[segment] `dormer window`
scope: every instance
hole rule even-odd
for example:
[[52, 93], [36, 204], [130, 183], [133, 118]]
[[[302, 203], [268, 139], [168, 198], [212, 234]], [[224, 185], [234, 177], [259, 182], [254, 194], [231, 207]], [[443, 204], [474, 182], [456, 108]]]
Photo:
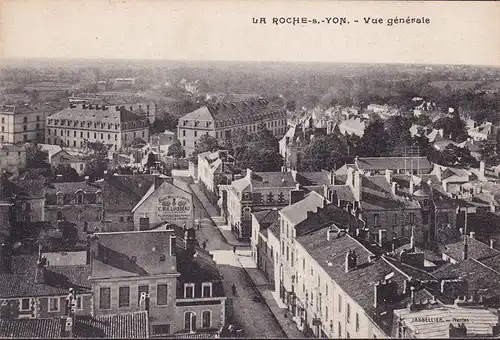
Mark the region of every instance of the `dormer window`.
[[184, 298], [189, 299], [195, 298], [194, 297], [194, 292], [195, 284], [193, 283], [185, 283], [184, 286]]
[[81, 190], [76, 192], [76, 203], [79, 204], [83, 204], [84, 202], [84, 195], [83, 190], [82, 192]]
[[202, 284], [202, 298], [211, 297], [212, 297], [212, 283], [210, 282], [205, 282], [203, 283]]

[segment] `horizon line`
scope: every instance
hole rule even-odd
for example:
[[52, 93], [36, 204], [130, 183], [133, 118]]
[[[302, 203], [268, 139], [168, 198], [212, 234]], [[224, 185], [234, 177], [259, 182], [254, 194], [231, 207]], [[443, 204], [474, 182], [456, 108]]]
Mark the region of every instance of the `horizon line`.
[[430, 62], [425, 63], [421, 62], [416, 63], [408, 62], [391, 62], [375, 61], [371, 62], [349, 61], [319, 61], [281, 60], [228, 60], [222, 59], [218, 60], [204, 59], [184, 59], [152, 58], [117, 58], [81, 57], [25, 57], [16, 56], [12, 57], [0, 58], [0, 64], [6, 64], [13, 61], [28, 61], [32, 60], [55, 61], [62, 61], [66, 62], [71, 61], [118, 62], [166, 62], [189, 63], [266, 63], [270, 64], [274, 63], [285, 64], [336, 64], [359, 65], [392, 65], [425, 66], [458, 66], [479, 67], [500, 68], [500, 64], [497, 65], [479, 64], [441, 63], [441, 62], [434, 63]]

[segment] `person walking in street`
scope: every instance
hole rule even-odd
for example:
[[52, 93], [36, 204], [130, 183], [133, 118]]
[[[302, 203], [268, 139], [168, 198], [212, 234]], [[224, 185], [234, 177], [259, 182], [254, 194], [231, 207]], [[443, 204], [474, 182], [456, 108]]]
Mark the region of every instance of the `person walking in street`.
[[234, 255], [236, 252], [236, 248], [237, 248], [235, 244], [233, 247], [233, 251]]

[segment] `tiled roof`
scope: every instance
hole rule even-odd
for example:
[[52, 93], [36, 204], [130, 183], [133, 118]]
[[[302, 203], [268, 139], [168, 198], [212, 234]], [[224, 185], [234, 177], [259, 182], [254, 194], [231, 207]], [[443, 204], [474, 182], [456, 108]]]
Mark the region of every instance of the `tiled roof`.
[[363, 209], [368, 210], [400, 209], [404, 207], [408, 209], [409, 208], [417, 209], [421, 207], [418, 202], [414, 200], [406, 200], [404, 197], [393, 195], [391, 186], [384, 175], [375, 175], [373, 176], [362, 176], [362, 195], [361, 204]]
[[250, 117], [254, 120], [260, 120], [261, 116], [272, 113], [281, 111], [285, 112], [282, 106], [268, 101], [267, 99], [260, 98], [251, 100], [217, 104], [208, 106], [206, 108], [210, 113], [212, 117], [216, 120], [235, 119], [247, 117]]
[[278, 240], [280, 239], [280, 235], [281, 233], [279, 220], [277, 220], [267, 229], [269, 234], [270, 231]]
[[351, 188], [347, 185], [332, 185], [328, 187], [334, 194], [339, 199], [343, 201], [349, 202], [353, 202], [355, 199]]
[[[298, 237], [297, 242], [301, 244], [309, 255], [313, 258], [344, 292], [350, 296], [365, 312], [368, 316], [377, 322], [386, 333], [390, 334], [392, 326], [392, 313], [388, 312], [382, 316], [374, 305], [374, 285], [378, 282], [384, 279], [387, 274], [394, 273], [394, 277], [391, 280], [398, 283], [398, 293], [402, 294], [403, 282], [408, 278], [391, 266], [383, 259], [377, 258], [370, 263], [367, 256], [374, 255], [349, 235], [347, 234], [338, 238], [327, 239], [327, 232], [328, 228], [323, 228]], [[345, 269], [345, 259], [346, 255], [349, 250], [357, 252], [357, 266], [346, 274]]]
[[61, 338], [62, 325], [60, 319], [19, 319], [15, 320], [0, 320], [0, 338]]
[[307, 195], [301, 200], [280, 210], [280, 214], [282, 215], [294, 226], [305, 220], [311, 212], [316, 212], [319, 207], [324, 207], [324, 198], [316, 192], [312, 192]]
[[448, 264], [438, 269], [431, 274], [440, 279], [451, 279], [462, 278], [468, 282], [469, 293], [479, 293], [486, 298], [495, 297], [500, 297], [500, 288], [498, 284], [500, 277], [500, 273], [474, 259], [470, 258], [469, 259], [453, 264]]
[[206, 106], [197, 109], [185, 115], [180, 118], [181, 120], [186, 119], [202, 120], [207, 121], [212, 121], [214, 120], [211, 113], [210, 112]]
[[252, 186], [256, 188], [263, 187], [276, 187], [295, 188], [296, 184], [295, 180], [290, 172], [252, 172], [251, 180]]
[[54, 193], [61, 192], [67, 194], [74, 194], [77, 190], [82, 190], [87, 193], [95, 193], [101, 190], [98, 184], [93, 184], [85, 182], [55, 182], [45, 186], [45, 193]]
[[143, 339], [148, 337], [149, 329], [148, 317], [146, 311], [115, 315], [87, 316], [76, 316], [73, 331], [73, 337], [84, 338], [119, 338], [126, 339], [128, 338]]
[[412, 164], [415, 169], [418, 163], [421, 169], [429, 170], [432, 169], [432, 165], [427, 159], [426, 157], [361, 157], [354, 161], [357, 167], [362, 170], [374, 170], [397, 169], [401, 170], [406, 168], [409, 169]]
[[[488, 258], [500, 255], [500, 252], [489, 247], [490, 246], [476, 239], [466, 236], [468, 239], [468, 257], [471, 258], [476, 259], [480, 261]], [[451, 244], [446, 245], [443, 253], [452, 258], [458, 261], [462, 260], [462, 253], [464, 248], [463, 241], [459, 241]]]
[[116, 176], [110, 176], [98, 185], [102, 186], [103, 200], [106, 210], [129, 210], [131, 211], [147, 192], [154, 183], [154, 175], [118, 175]]
[[50, 116], [51, 119], [61, 119], [78, 120], [90, 122], [108, 123], [113, 124], [118, 124], [127, 122], [145, 120], [144, 116], [124, 109], [120, 109], [120, 111], [106, 110], [95, 110], [83, 109], [80, 107], [76, 107], [72, 108], [66, 108]]
[[500, 255], [495, 256], [491, 257], [482, 260], [478, 260], [486, 266], [500, 273]]
[[[176, 273], [176, 261], [174, 256], [170, 255], [170, 237], [175, 232], [163, 230], [149, 230], [151, 231], [131, 232], [97, 233], [97, 239], [93, 245], [95, 252], [92, 261], [92, 269], [91, 278], [95, 279], [104, 278], [159, 275], [161, 274]], [[165, 257], [165, 261], [160, 260], [163, 254]]]
[[66, 266], [48, 266], [46, 272], [45, 283], [35, 283], [36, 261], [36, 257], [28, 255], [21, 255], [12, 257], [12, 273], [0, 273], [0, 297], [25, 297], [48, 296], [63, 295], [67, 294], [69, 288], [73, 288], [78, 292], [90, 292], [91, 286], [88, 280], [90, 269], [89, 265]]
[[325, 228], [325, 226], [330, 226], [334, 224], [340, 228], [348, 228], [350, 225], [350, 223], [355, 221], [355, 219], [352, 215], [333, 204], [330, 204], [323, 207], [319, 207], [316, 213], [309, 212], [304, 220], [300, 222], [295, 226], [296, 234], [297, 236], [305, 234], [313, 231], [314, 230]]
[[264, 210], [266, 211], [261, 211], [253, 213], [259, 223], [261, 231], [270, 227], [273, 223], [277, 221], [279, 216], [278, 210]]
[[329, 185], [330, 181], [330, 177], [329, 179], [330, 173], [327, 171], [322, 171], [318, 172], [298, 172], [296, 176], [296, 179], [299, 184], [303, 186]]

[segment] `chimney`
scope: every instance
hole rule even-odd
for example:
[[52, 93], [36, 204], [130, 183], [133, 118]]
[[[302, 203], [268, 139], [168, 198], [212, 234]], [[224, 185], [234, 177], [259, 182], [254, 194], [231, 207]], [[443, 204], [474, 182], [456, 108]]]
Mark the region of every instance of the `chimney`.
[[471, 231], [469, 235], [470, 235], [470, 238], [475, 238], [475, 232]]
[[393, 195], [396, 196], [397, 196], [397, 188], [398, 184], [396, 182], [392, 182], [391, 189]]
[[46, 257], [42, 257], [42, 246], [40, 243], [39, 247], [37, 263], [37, 266], [35, 274], [35, 283], [36, 283], [40, 284], [45, 282], [46, 268], [46, 261], [47, 263]]
[[415, 226], [412, 226], [411, 229], [410, 246], [412, 250], [413, 251], [415, 247], [415, 243], [414, 232]]
[[368, 263], [373, 263], [375, 261], [376, 257], [376, 255], [371, 254], [369, 255], [368, 256]]
[[249, 180], [251, 180], [252, 172], [252, 170], [247, 168], [246, 178]]
[[379, 235], [379, 244], [381, 247], [385, 244], [384, 240], [385, 242], [385, 238], [386, 230], [384, 229], [382, 229], [378, 231]]
[[351, 251], [350, 249], [346, 254], [345, 259], [345, 272], [347, 273], [351, 270], [355, 268], [357, 264], [357, 256], [355, 250]]
[[496, 249], [494, 248], [495, 242], [495, 240], [494, 239], [490, 239], [490, 248], [492, 249]]
[[354, 174], [354, 184], [353, 186], [355, 199], [358, 203], [359, 202], [362, 200], [362, 182], [361, 175], [359, 171], [356, 171]]
[[196, 252], [196, 244], [197, 242], [195, 233], [195, 229], [191, 227], [192, 228], [189, 228], [185, 229], [184, 236], [184, 240], [186, 248], [187, 254], [188, 252], [188, 257], [193, 257]]
[[64, 331], [65, 337], [70, 338], [74, 337], [73, 336], [73, 331], [74, 321], [72, 317], [67, 317], [65, 318], [64, 327]]
[[398, 283], [394, 282], [389, 279], [385, 279], [387, 280], [377, 282], [374, 287], [374, 307], [376, 308], [384, 305], [384, 304], [392, 302], [396, 300], [398, 296]]
[[330, 185], [335, 185], [335, 172], [336, 171], [332, 170], [330, 172], [330, 182], [329, 180]]
[[414, 193], [415, 189], [415, 184], [413, 178], [413, 176], [411, 176], [409, 183], [409, 191], [411, 196]]
[[390, 184], [392, 183], [393, 171], [388, 169], [386, 169], [385, 172], [385, 176], [388, 183]]
[[11, 253], [9, 247], [6, 243], [2, 243], [1, 245], [0, 254], [0, 272], [3, 273], [10, 273], [11, 271], [11, 260], [12, 262]]

